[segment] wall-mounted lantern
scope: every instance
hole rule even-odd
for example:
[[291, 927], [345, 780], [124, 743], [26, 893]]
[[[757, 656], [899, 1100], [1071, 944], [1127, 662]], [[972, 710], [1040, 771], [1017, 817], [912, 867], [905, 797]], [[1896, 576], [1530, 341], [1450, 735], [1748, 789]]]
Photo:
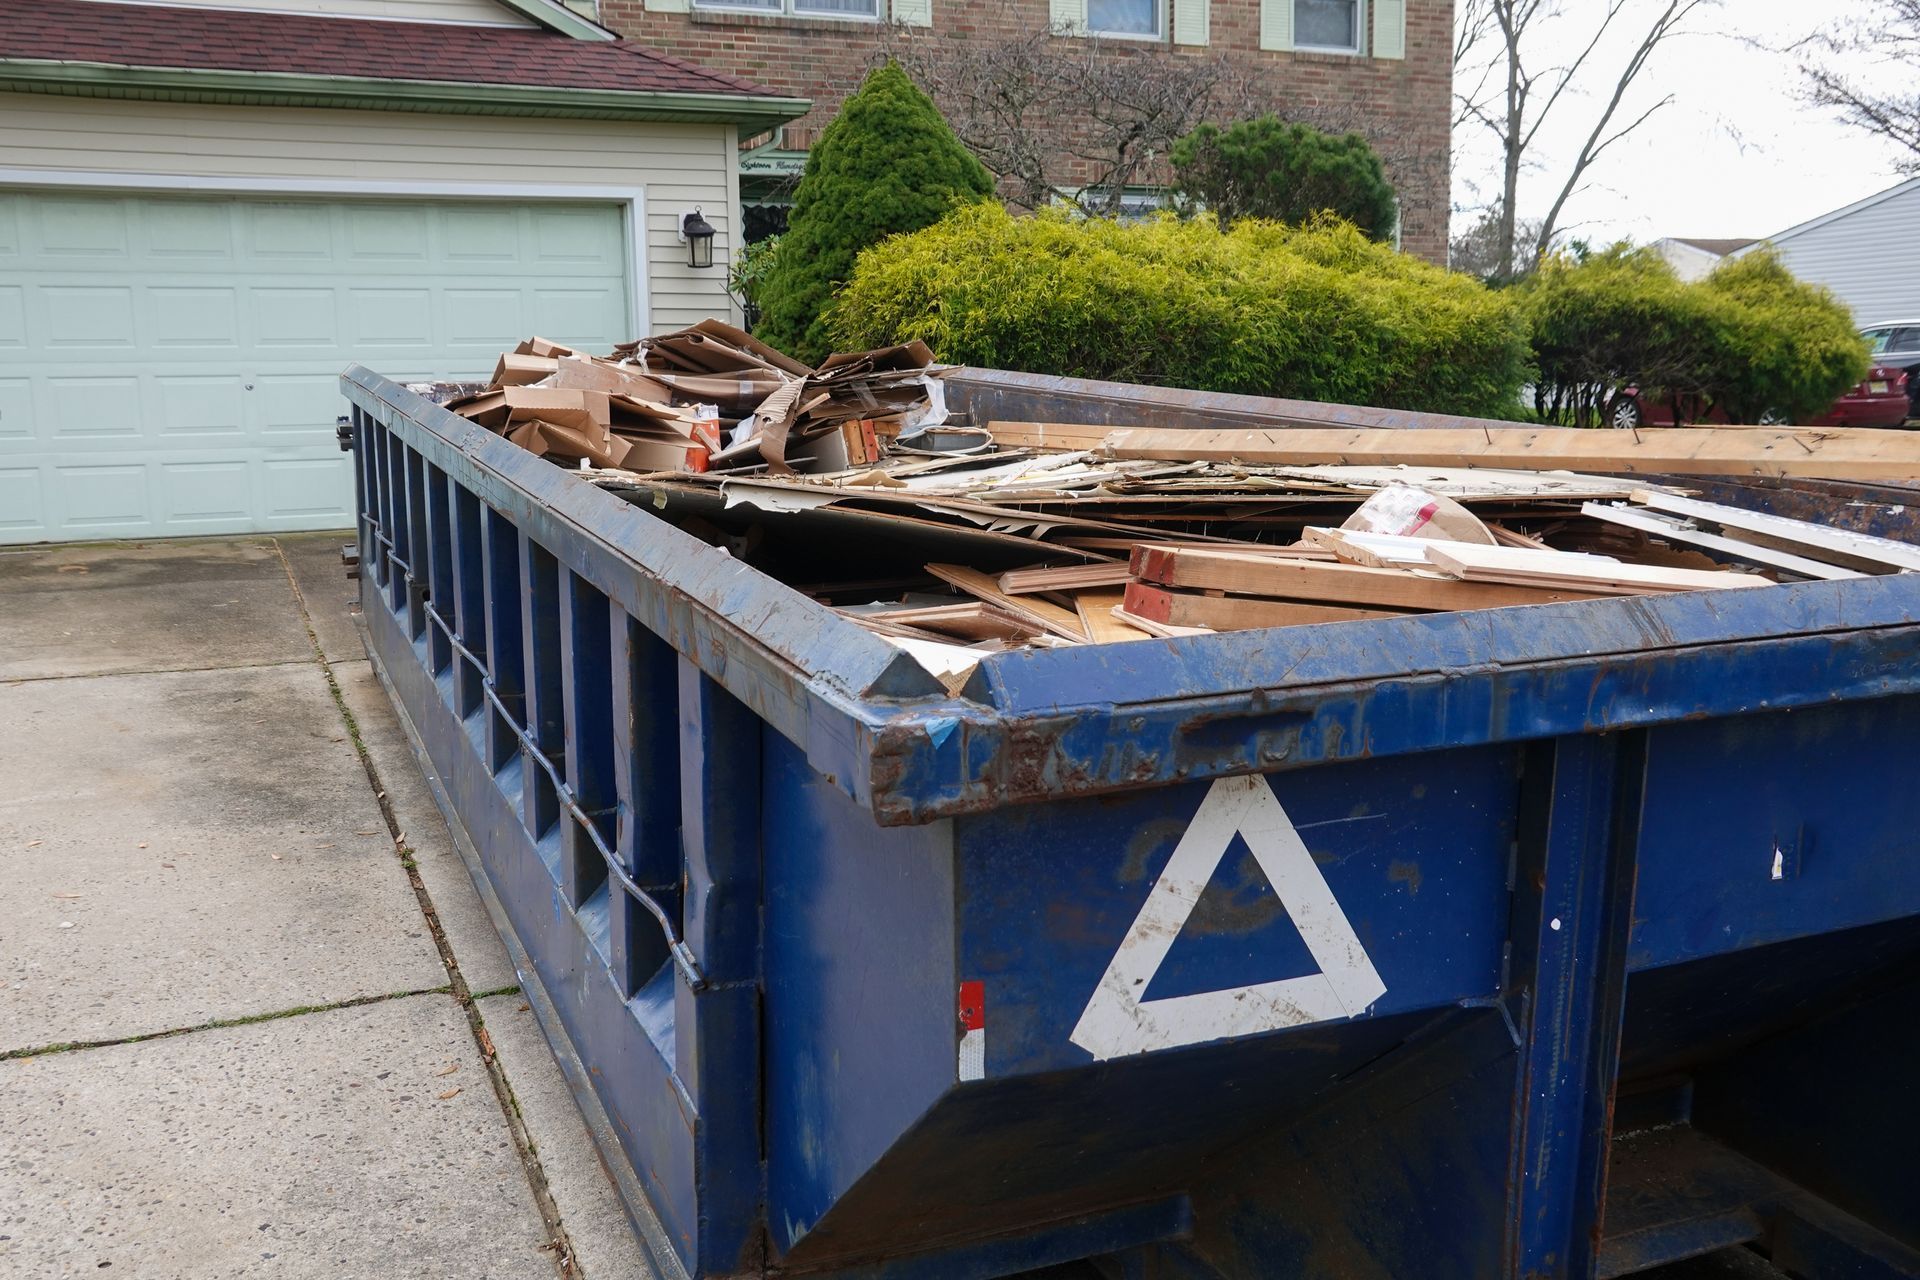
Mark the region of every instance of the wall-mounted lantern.
[[717, 230], [704, 219], [700, 210], [696, 210], [682, 215], [679, 227], [679, 238], [688, 245], [688, 266], [698, 269], [712, 268], [713, 264], [713, 243]]

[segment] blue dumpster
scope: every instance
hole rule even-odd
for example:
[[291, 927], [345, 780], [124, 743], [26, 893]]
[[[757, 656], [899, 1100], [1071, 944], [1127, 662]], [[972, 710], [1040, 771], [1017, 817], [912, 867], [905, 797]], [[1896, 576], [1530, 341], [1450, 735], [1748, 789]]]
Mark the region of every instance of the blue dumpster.
[[[1113, 1279], [1615, 1277], [1742, 1245], [1792, 1277], [1920, 1277], [1920, 785], [1920, 576], [1891, 577], [996, 654], [956, 696], [890, 645], [725, 554], [365, 369], [347, 372], [368, 646], [507, 938], [662, 1276], [994, 1277], [1087, 1259]], [[1911, 534], [1906, 507], [1851, 486], [1716, 484], [1715, 497]], [[953, 392], [1073, 413], [1087, 393], [984, 376]], [[1160, 410], [1198, 426], [1247, 408], [1161, 392]]]

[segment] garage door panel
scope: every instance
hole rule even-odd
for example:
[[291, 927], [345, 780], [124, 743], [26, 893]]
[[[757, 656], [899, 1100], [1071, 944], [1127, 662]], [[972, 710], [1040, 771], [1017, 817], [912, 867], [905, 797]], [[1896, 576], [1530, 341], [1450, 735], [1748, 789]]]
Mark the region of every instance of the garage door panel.
[[386, 269], [405, 262], [425, 266], [431, 260], [429, 211], [423, 208], [395, 205], [350, 208], [347, 213], [347, 232], [346, 259], [349, 263], [370, 264]]
[[151, 318], [149, 345], [165, 348], [190, 348], [215, 349], [224, 354], [237, 352], [242, 345], [238, 289], [234, 287], [198, 287], [164, 286], [143, 290], [146, 314]]
[[246, 431], [245, 386], [238, 375], [159, 375], [154, 381], [159, 409], [158, 418], [160, 433], [170, 437], [242, 436]]
[[21, 256], [23, 249], [22, 226], [22, 214], [25, 204], [24, 198], [18, 195], [0, 194], [0, 263], [4, 263]]
[[19, 285], [0, 285], [0, 349], [24, 349], [28, 342], [25, 291], [24, 287]]
[[11, 440], [29, 440], [33, 438], [32, 385], [28, 378], [22, 377], [0, 377], [0, 442]]
[[143, 211], [136, 224], [142, 234], [146, 256], [162, 264], [176, 263], [183, 259], [201, 263], [232, 263], [235, 257], [234, 205], [224, 202], [195, 202], [180, 200], [153, 203]]
[[428, 289], [402, 290], [359, 287], [347, 289], [347, 342], [357, 350], [384, 357], [390, 355], [395, 348], [430, 349], [436, 346], [433, 318], [432, 294]]
[[99, 262], [125, 262], [129, 257], [128, 200], [88, 197], [62, 199], [44, 197], [35, 202], [38, 217], [32, 220], [37, 232], [37, 244], [29, 242], [28, 253], [37, 250], [48, 257]]
[[170, 533], [199, 534], [243, 530], [252, 518], [254, 503], [251, 488], [251, 468], [244, 460], [160, 463], [161, 521]]
[[0, 505], [0, 541], [344, 527], [351, 523], [352, 473], [334, 440], [341, 370], [357, 361], [403, 381], [485, 376], [501, 349], [531, 333], [601, 350], [629, 337], [625, 220], [616, 205], [219, 198], [0, 192]]
[[331, 440], [335, 420], [343, 408], [337, 375], [321, 374], [259, 375], [250, 394], [256, 427], [263, 435], [274, 437], [276, 445], [286, 443], [280, 437], [303, 434]]
[[35, 290], [41, 315], [40, 330], [45, 347], [70, 353], [83, 350], [133, 349], [136, 345], [136, 327], [134, 321], [134, 296], [131, 287], [108, 285], [48, 285]]
[[290, 262], [332, 263], [337, 258], [334, 225], [338, 210], [331, 206], [308, 203], [288, 202], [284, 203], [254, 203], [241, 206], [242, 242], [251, 258], [278, 265]]
[[554, 339], [605, 350], [621, 339], [620, 335], [626, 326], [626, 309], [623, 297], [612, 288], [571, 290], [545, 289], [535, 290], [533, 306], [536, 331], [544, 336], [571, 335], [565, 339]]
[[448, 209], [442, 219], [444, 252], [448, 262], [461, 264], [490, 263], [511, 264], [521, 260], [524, 213], [517, 209]]
[[134, 463], [91, 465], [69, 464], [52, 467], [51, 505], [61, 527], [81, 532], [84, 536], [101, 537], [135, 533], [151, 529], [154, 524], [146, 466]]
[[340, 528], [352, 524], [353, 487], [350, 469], [340, 465], [337, 457], [268, 459], [259, 464], [258, 473], [263, 486], [264, 526], [270, 528]]
[[144, 419], [140, 382], [137, 376], [66, 375], [46, 377], [41, 385], [44, 393], [34, 396], [36, 411], [45, 418], [40, 438], [56, 446], [65, 440], [110, 438], [137, 439], [141, 436]]
[[48, 532], [43, 513], [41, 470], [37, 468], [0, 468], [0, 534], [12, 541], [36, 540]]
[[315, 352], [330, 352], [338, 349], [339, 320], [336, 293], [332, 288], [302, 288], [256, 287], [248, 291], [249, 310], [253, 325], [253, 345], [257, 348], [305, 348]]

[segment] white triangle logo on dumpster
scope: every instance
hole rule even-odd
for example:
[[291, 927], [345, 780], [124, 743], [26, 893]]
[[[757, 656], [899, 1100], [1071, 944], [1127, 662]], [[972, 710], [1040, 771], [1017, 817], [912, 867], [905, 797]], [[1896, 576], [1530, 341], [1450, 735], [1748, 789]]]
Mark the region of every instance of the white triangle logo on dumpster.
[[[1384, 994], [1386, 986], [1266, 779], [1253, 776], [1216, 780], [1098, 984], [1069, 1039], [1100, 1060], [1314, 1024], [1360, 1014]], [[1246, 842], [1320, 969], [1315, 974], [1254, 985], [1148, 1001], [1141, 1000], [1238, 833]]]

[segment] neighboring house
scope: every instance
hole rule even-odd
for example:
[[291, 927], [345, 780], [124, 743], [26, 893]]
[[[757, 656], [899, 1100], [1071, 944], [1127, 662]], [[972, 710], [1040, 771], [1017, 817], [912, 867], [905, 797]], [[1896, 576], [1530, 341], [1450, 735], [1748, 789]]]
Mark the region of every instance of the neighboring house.
[[1674, 269], [1682, 281], [1695, 282], [1703, 279], [1728, 256], [1755, 245], [1758, 241], [1751, 239], [1712, 239], [1668, 238], [1655, 242], [1654, 247]]
[[[1195, 58], [1222, 55], [1257, 87], [1254, 109], [1366, 133], [1382, 153], [1401, 197], [1403, 247], [1441, 264], [1447, 260], [1453, 18], [1452, 0], [600, 0], [600, 20], [647, 44], [814, 100], [816, 110], [802, 121], [753, 142], [741, 161], [747, 203], [765, 207], [781, 204], [815, 137], [881, 51], [880, 23], [897, 22], [911, 39], [993, 41], [1053, 27], [1102, 36], [1120, 55], [1146, 46], [1160, 45], [1169, 56]], [[1086, 185], [1085, 166], [1070, 154], [1076, 121], [1062, 118], [1052, 125], [1061, 186]], [[778, 221], [747, 211], [749, 232]]]
[[1863, 326], [1889, 321], [1910, 321], [1920, 316], [1920, 210], [1920, 178], [1916, 178], [1772, 236], [1765, 242], [1775, 247], [1783, 263], [1801, 279], [1827, 286], [1853, 310], [1857, 322]]
[[[801, 115], [809, 104], [620, 40], [555, 0], [237, 0], [232, 6], [68, 0], [0, 0], [0, 542], [343, 527], [351, 523], [352, 478], [334, 440], [339, 371], [355, 361], [400, 379], [485, 375], [502, 348], [533, 332], [603, 350], [628, 337], [730, 313], [723, 272], [738, 229], [737, 140]], [[681, 215], [698, 208], [718, 231], [715, 268], [694, 270], [677, 232]]]

